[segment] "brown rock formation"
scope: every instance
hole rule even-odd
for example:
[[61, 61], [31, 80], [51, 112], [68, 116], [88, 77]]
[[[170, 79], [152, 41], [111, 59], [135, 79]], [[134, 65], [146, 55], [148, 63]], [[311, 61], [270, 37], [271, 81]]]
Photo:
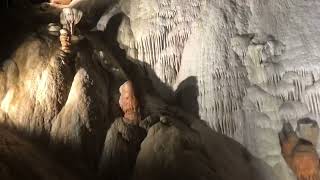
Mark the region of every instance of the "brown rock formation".
[[295, 132], [293, 131], [292, 127], [289, 123], [285, 123], [283, 128], [279, 135], [280, 139], [282, 154], [288, 165], [293, 171], [299, 180], [320, 180], [319, 171], [319, 157], [316, 150], [314, 145], [310, 142], [303, 139], [299, 139]]
[[99, 168], [101, 177], [107, 179], [130, 179], [133, 173], [133, 170], [135, 165], [136, 159], [140, 150], [140, 145], [146, 136], [146, 130], [138, 126], [141, 121], [140, 113], [139, 104], [134, 92], [133, 84], [131, 81], [127, 81], [119, 87], [119, 93], [120, 91], [119, 103], [120, 107], [124, 113], [124, 117], [117, 118], [108, 131], [105, 141]]
[[319, 158], [315, 148], [311, 143], [303, 140], [301, 140], [296, 146], [293, 151], [292, 156], [292, 169], [298, 178], [298, 180], [318, 180], [320, 179], [319, 172]]
[[140, 111], [138, 100], [136, 96], [135, 95], [133, 85], [131, 81], [126, 81], [121, 87], [120, 85], [119, 91], [121, 95], [120, 96], [119, 100], [119, 104], [124, 113], [124, 118], [125, 118], [127, 122], [137, 124], [141, 120]]
[[298, 136], [297, 136], [292, 127], [290, 124], [291, 123], [285, 123], [283, 126], [283, 128], [279, 135], [280, 139], [281, 151], [282, 149], [282, 154], [288, 165], [292, 168], [291, 163], [292, 165], [292, 155], [293, 151], [299, 140]]
[[57, 152], [56, 155], [63, 160], [66, 159], [66, 166], [80, 165], [85, 167], [89, 166], [95, 168], [103, 145], [105, 134], [111, 123], [108, 118], [109, 114], [108, 106], [109, 102], [109, 83], [107, 71], [102, 68], [95, 56], [92, 56], [93, 52], [89, 43], [85, 42], [79, 42], [79, 57], [74, 57], [73, 62], [70, 66], [65, 66], [59, 57], [61, 52], [60, 47], [60, 43], [56, 36], [46, 36], [39, 33], [31, 36], [24, 41], [1, 69], [0, 78], [2, 83], [0, 85], [1, 108], [0, 113], [0, 123], [6, 125], [11, 129], [16, 129], [26, 136], [36, 140], [36, 142], [46, 147], [50, 142], [50, 150]]
[[100, 176], [104, 179], [118, 179], [120, 180], [131, 179], [135, 165], [138, 154], [140, 150], [140, 145], [146, 136], [146, 131], [138, 126], [139, 125], [131, 124], [126, 122], [125, 118], [117, 118], [108, 131], [108, 132], [106, 137], [99, 168], [100, 170]]
[[73, 1], [71, 0], [50, 0], [51, 3], [59, 4], [63, 5], [67, 5], [71, 3]]
[[73, 1], [71, 0], [50, 0], [50, 5], [53, 7], [62, 9], [63, 8], [67, 7], [67, 5], [68, 5]]
[[61, 29], [60, 32], [60, 36], [61, 50], [65, 52], [66, 53], [70, 53], [71, 43], [71, 36], [70, 32], [65, 29]]

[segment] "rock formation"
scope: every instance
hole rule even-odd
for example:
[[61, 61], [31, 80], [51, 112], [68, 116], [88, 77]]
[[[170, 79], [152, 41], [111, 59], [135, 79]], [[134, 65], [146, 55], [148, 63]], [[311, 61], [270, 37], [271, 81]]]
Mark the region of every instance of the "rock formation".
[[[214, 1], [200, 0], [117, 0], [113, 1], [93, 0], [73, 0], [70, 4], [61, 6], [81, 9], [85, 15], [82, 22], [90, 29], [94, 27], [99, 30], [105, 30], [116, 15], [120, 13], [123, 17], [117, 36], [120, 47], [125, 50], [127, 57], [122, 56], [115, 61], [105, 48], [96, 47], [98, 43], [88, 34], [79, 46], [80, 50], [69, 67], [58, 61], [55, 52], [60, 43], [38, 33], [20, 43], [14, 54], [4, 64], [0, 73], [1, 122], [20, 130], [33, 137], [40, 137], [45, 143], [49, 138], [51, 147], [61, 147], [54, 144], [60, 144], [81, 154], [86, 154], [93, 169], [96, 169], [106, 132], [113, 120], [121, 115], [118, 105], [119, 86], [129, 79], [139, 83], [142, 94], [140, 116], [156, 125], [143, 124], [149, 131], [138, 157], [135, 176], [139, 178], [144, 175], [141, 167], [154, 167], [158, 163], [160, 168], [167, 165], [157, 161], [158, 157], [165, 157], [176, 149], [188, 149], [189, 144], [183, 145], [168, 141], [164, 141], [171, 151], [158, 144], [156, 140], [171, 137], [174, 133], [177, 142], [190, 140], [178, 134], [182, 132], [191, 133], [192, 138], [197, 136], [190, 127], [195, 119], [204, 121], [214, 131], [227, 135], [240, 143], [254, 156], [251, 167], [270, 179], [291, 180], [295, 178], [283, 157], [278, 135], [284, 122], [290, 123], [297, 132], [297, 139], [309, 140], [319, 152], [318, 128], [311, 123], [301, 121], [297, 123], [300, 118], [311, 118], [318, 122], [320, 112], [319, 103], [319, 25], [318, 11], [320, 4], [317, 0], [302, 1], [280, 0], [218, 0]], [[198, 146], [191, 146], [192, 153], [201, 151], [197, 157], [206, 157], [201, 150], [209, 140]], [[297, 152], [297, 156], [306, 147], [311, 158], [316, 157], [310, 145], [304, 144]], [[155, 159], [150, 166], [143, 164], [146, 158]], [[297, 171], [305, 166], [297, 166], [292, 170], [300, 177]], [[316, 161], [307, 160], [313, 167], [317, 167]], [[172, 159], [180, 159], [179, 155], [184, 153], [177, 153]], [[221, 162], [212, 155], [213, 162]], [[177, 161], [169, 161], [175, 168]], [[196, 132], [209, 131], [207, 127]], [[149, 78], [152, 83], [141, 81]], [[239, 177], [246, 173], [239, 170]], [[208, 169], [210, 161], [202, 169]], [[155, 149], [161, 153], [150, 153]], [[219, 176], [225, 177], [221, 170]], [[168, 173], [175, 173], [169, 168]], [[144, 117], [151, 114], [152, 118]], [[214, 136], [208, 132], [208, 137]], [[298, 158], [296, 162], [304, 161]], [[211, 152], [213, 148], [207, 148]]]
[[138, 100], [134, 92], [135, 92], [133, 85], [131, 81], [127, 81], [122, 85], [120, 86], [119, 91], [120, 93], [119, 104], [121, 108], [124, 113], [124, 118], [127, 119], [128, 122], [135, 124], [139, 124], [140, 119], [141, 121], [140, 109], [139, 105]]
[[[115, 163], [121, 160], [116, 156], [106, 156], [107, 152], [112, 152], [113, 134], [121, 135], [124, 143], [133, 142], [135, 149], [126, 149], [134, 154], [132, 157], [138, 157], [134, 167], [125, 161], [131, 170], [134, 178], [143, 179], [157, 178], [184, 177], [185, 170], [192, 169], [198, 165], [206, 169], [198, 168], [188, 172], [189, 177], [198, 177], [203, 174], [209, 177], [232, 179], [240, 176], [244, 179], [263, 179], [256, 168], [256, 161], [241, 145], [222, 135], [214, 133], [211, 129], [189, 113], [173, 105], [169, 105], [157, 95], [148, 80], [144, 80], [138, 72], [132, 79], [141, 80], [142, 87], [151, 87], [140, 91], [143, 100], [138, 102], [130, 81], [119, 88], [127, 79], [123, 68], [116, 63], [109, 51], [103, 48], [102, 57], [99, 49], [95, 49], [96, 42], [91, 34], [84, 34], [85, 38], [77, 43], [77, 51], [70, 64], [63, 64], [60, 58], [60, 49], [61, 43], [59, 37], [47, 34], [47, 29], [44, 30], [33, 34], [20, 45], [10, 60], [6, 61], [2, 69], [1, 82], [1, 123], [14, 130], [32, 142], [33, 146], [39, 145], [41, 147], [39, 151], [48, 150], [52, 156], [47, 156], [50, 165], [54, 167], [64, 164], [67, 172], [75, 173], [83, 179], [93, 179], [98, 178], [98, 170], [104, 178], [104, 172], [126, 170], [123, 166], [111, 169], [104, 165], [105, 157], [111, 157]], [[142, 121], [134, 126], [144, 132], [148, 130], [148, 135], [140, 147], [139, 146], [143, 138], [135, 139], [136, 135], [120, 120], [113, 121], [114, 117], [121, 116], [115, 106], [124, 110], [124, 116], [131, 120], [139, 120], [141, 115]], [[166, 174], [151, 174], [153, 167], [165, 172], [166, 167], [171, 169]], [[215, 158], [217, 152], [223, 157], [231, 157], [225, 164], [225, 159]], [[224, 168], [231, 172], [235, 166], [239, 170], [233, 173], [224, 173]], [[221, 146], [219, 151], [212, 151], [217, 146]], [[167, 159], [164, 165], [159, 159]], [[55, 164], [51, 159], [56, 159], [59, 163]], [[149, 163], [147, 168], [143, 167], [145, 162]], [[0, 172], [1, 176], [8, 176], [8, 174]], [[33, 163], [42, 162], [37, 158]], [[212, 142], [213, 137], [220, 140]], [[146, 169], [146, 174], [142, 173], [142, 169]], [[21, 154], [24, 158], [29, 155]], [[231, 162], [234, 166], [228, 167]], [[132, 69], [137, 68], [133, 64]], [[67, 178], [60, 176], [62, 180]], [[183, 160], [182, 156], [188, 158]]]
[[140, 127], [136, 124], [128, 122], [128, 121], [125, 117], [116, 119], [108, 131], [104, 144], [104, 148], [101, 157], [99, 171], [100, 176], [104, 179], [129, 179], [133, 176], [134, 168], [136, 163], [136, 159], [140, 150], [140, 144], [144, 139], [146, 135], [146, 131]]
[[310, 142], [311, 143], [315, 146], [317, 146], [319, 138], [319, 127], [317, 121], [312, 120], [309, 118], [305, 118], [297, 121], [297, 130], [296, 128], [297, 134], [300, 138]]
[[70, 32], [66, 31], [68, 30], [62, 29], [60, 30], [60, 34], [61, 50], [64, 51], [66, 53], [70, 53], [71, 51], [70, 47], [71, 45], [71, 36]]
[[58, 180], [63, 180], [61, 179], [70, 180], [81, 180], [82, 178], [76, 174], [72, 174], [71, 171], [55, 160], [50, 153], [44, 153], [41, 149], [37, 147], [31, 142], [27, 140], [16, 135], [16, 132], [8, 130], [6, 127], [0, 126], [0, 154], [1, 158], [0, 165], [0, 179], [7, 180], [35, 179]]
[[319, 157], [315, 148], [312, 144], [307, 143], [309, 142], [302, 143], [304, 142], [297, 144], [292, 155], [293, 157], [292, 162], [292, 166], [293, 170], [297, 176], [298, 180], [302, 180], [306, 179], [313, 180], [318, 180], [320, 179], [319, 170]]
[[[293, 171], [297, 175], [298, 180], [302, 180], [306, 179], [311, 180], [316, 180], [320, 179], [320, 175], [319, 173], [320, 169], [319, 162], [319, 157], [316, 150], [316, 144], [311, 144], [313, 143], [304, 139], [300, 139], [289, 123], [285, 123], [283, 128], [279, 135], [280, 139], [282, 154], [286, 161], [288, 165]], [[311, 119], [302, 119], [302, 121], [311, 123]]]
[[71, 3], [70, 2], [73, 0], [50, 0], [50, 3], [63, 5], [67, 5]]
[[100, 163], [99, 172], [100, 170], [100, 176], [105, 179], [130, 179], [132, 176], [137, 156], [140, 150], [140, 145], [144, 139], [146, 135], [146, 131], [138, 126], [141, 120], [139, 104], [134, 91], [133, 85], [131, 81], [127, 81], [122, 85], [120, 86], [119, 91], [120, 93], [119, 104], [121, 108], [124, 113], [124, 116], [120, 118], [117, 118], [110, 128], [107, 133], [101, 158]]

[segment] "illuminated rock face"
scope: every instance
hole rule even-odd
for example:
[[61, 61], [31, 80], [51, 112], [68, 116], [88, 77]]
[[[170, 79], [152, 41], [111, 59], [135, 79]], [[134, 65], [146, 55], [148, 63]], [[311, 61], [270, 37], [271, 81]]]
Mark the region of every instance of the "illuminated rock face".
[[[51, 45], [47, 44], [36, 38], [29, 38], [26, 42], [21, 45], [13, 56], [11, 60], [8, 60], [4, 68], [4, 72], [1, 76], [8, 82], [2, 85], [6, 91], [2, 94], [1, 111], [5, 114], [5, 118], [1, 121], [7, 122], [19, 129], [25, 129], [28, 133], [33, 134], [42, 135], [49, 131], [52, 118], [57, 115], [66, 99], [67, 98], [68, 84], [71, 72], [63, 66], [61, 62], [48, 53], [44, 53], [43, 49], [52, 48]], [[53, 57], [43, 62], [42, 60], [49, 57]]]
[[[319, 108], [319, 50], [319, 37], [317, 11], [320, 5], [316, 0], [306, 2], [272, 0], [274, 1], [252, 0], [205, 1], [197, 0], [184, 1], [174, 0], [155, 0], [153, 1], [131, 1], [130, 11], [124, 11], [127, 17], [120, 26], [118, 39], [122, 47], [126, 50], [129, 57], [145, 64], [148, 74], [156, 88], [164, 98], [171, 99], [180, 93], [187, 97], [188, 91], [182, 91], [191, 87], [196, 87], [197, 97], [193, 106], [197, 106], [199, 116], [213, 128], [232, 137], [247, 147], [249, 151], [272, 167], [279, 179], [292, 179], [290, 171], [282, 159], [278, 136], [284, 120], [293, 124], [295, 129], [297, 119], [310, 116], [318, 122]], [[184, 101], [181, 106], [186, 108], [190, 107], [191, 101]], [[190, 77], [195, 78], [195, 83], [187, 82]]]
[[62, 4], [62, 5], [66, 5], [71, 4], [69, 3], [73, 0], [50, 0], [51, 3]]
[[[316, 60], [310, 60], [308, 64], [313, 63], [312, 67], [307, 66], [301, 59], [299, 53], [311, 58], [317, 55], [312, 53], [305, 55], [304, 50], [310, 48], [300, 38], [298, 43], [302, 47], [297, 51], [293, 50], [296, 43], [290, 43], [291, 37], [299, 37], [298, 32], [305, 32], [283, 25], [288, 23], [292, 26], [297, 23], [301, 24], [303, 20], [298, 18], [313, 19], [314, 14], [306, 14], [298, 9], [303, 5], [283, 1], [276, 1], [272, 3], [261, 1], [246, 0], [240, 1], [203, 1], [199, 0], [181, 1], [154, 0], [148, 2], [131, 0], [128, 4], [122, 3], [121, 10], [127, 17], [123, 21], [119, 31], [118, 39], [121, 47], [125, 49], [130, 58], [141, 61], [146, 65], [149, 76], [162, 96], [171, 99], [181, 84], [190, 77], [196, 77], [195, 85], [187, 82], [187, 86], [197, 86], [198, 95], [196, 99], [200, 117], [207, 121], [209, 125], [230, 136], [241, 131], [244, 117], [243, 110], [243, 100], [250, 86], [254, 87], [249, 90], [258, 96], [265, 92], [279, 100], [272, 100], [279, 106], [283, 104], [283, 116], [288, 116], [290, 112], [284, 112], [289, 108], [301, 107], [299, 112], [295, 113], [302, 116], [316, 110], [309, 98], [312, 87], [308, 88], [308, 94], [305, 89], [314, 83], [312, 76], [317, 77], [317, 67]], [[316, 40], [307, 34], [308, 40], [314, 44]], [[310, 69], [311, 76], [303, 73], [305, 69]], [[295, 101], [292, 105], [282, 103], [286, 101]], [[292, 13], [290, 9], [295, 9], [302, 14]], [[85, 4], [85, 0], [74, 2]], [[306, 3], [305, 6], [311, 6], [312, 3]], [[280, 107], [274, 107], [278, 112]], [[273, 17], [276, 21], [270, 21]], [[313, 25], [310, 29], [316, 29]], [[294, 62], [290, 64], [290, 58]], [[187, 102], [181, 106], [187, 106]], [[306, 105], [308, 110], [304, 111]], [[276, 117], [275, 121], [281, 119]], [[253, 86], [258, 85], [258, 89]], [[236, 116], [238, 120], [234, 120]]]
[[[318, 101], [319, 72], [318, 43], [320, 35], [317, 30], [318, 19], [315, 13], [320, 6], [316, 0], [305, 2], [297, 2], [276, 0], [267, 2], [262, 0], [223, 0], [213, 1], [191, 0], [187, 1], [177, 0], [161, 0], [145, 1], [134, 0], [127, 1], [129, 5], [123, 4], [119, 10], [126, 15], [120, 27], [118, 38], [121, 47], [126, 50], [128, 58], [145, 65], [147, 73], [160, 95], [169, 101], [179, 97], [189, 97], [190, 99], [177, 102], [185, 109], [198, 115], [214, 129], [235, 139], [248, 148], [250, 152], [268, 164], [280, 179], [292, 179], [290, 171], [282, 158], [279, 144], [278, 135], [284, 121], [288, 121], [293, 124], [295, 129], [297, 119], [305, 117], [311, 117], [318, 121], [319, 109]], [[196, 93], [195, 100], [190, 98]]]
[[[265, 162], [280, 179], [293, 179], [289, 170], [282, 157], [278, 134], [284, 121], [288, 121], [295, 127], [299, 118], [310, 117], [319, 122], [318, 117], [320, 112], [319, 105], [320, 72], [319, 55], [319, 19], [317, 14], [320, 4], [317, 0], [301, 1], [277, 0], [268, 1], [262, 0], [218, 0], [214, 1], [204, 0], [153, 0], [149, 1], [135, 0], [118, 1], [112, 10], [106, 12], [105, 24], [116, 13], [122, 12], [126, 15], [120, 27], [118, 38], [121, 48], [125, 49], [129, 58], [144, 65], [147, 72], [146, 75], [151, 78], [156, 90], [167, 100], [172, 100], [176, 97], [190, 97], [196, 93], [195, 100], [182, 100], [179, 105], [188, 111], [191, 106], [196, 114], [214, 129], [235, 139], [241, 143], [254, 155]], [[12, 117], [17, 116], [18, 122], [22, 122], [26, 119], [38, 119], [26, 117], [21, 118], [22, 114], [10, 113], [10, 109], [16, 108], [18, 112], [25, 112], [18, 106], [14, 106], [15, 88], [10, 88], [20, 72], [15, 70], [19, 63], [8, 63], [6, 72], [14, 75], [0, 77], [0, 81], [7, 82], [0, 90], [4, 92], [1, 107], [5, 117]], [[81, 9], [87, 14], [93, 14], [110, 5], [109, 1], [99, 1], [75, 0], [69, 5]], [[49, 117], [54, 117], [55, 108], [49, 106], [50, 111], [38, 111]], [[61, 95], [61, 102], [65, 101], [66, 97]], [[31, 107], [38, 106], [33, 104], [24, 103]], [[30, 120], [28, 124], [39, 125]], [[40, 119], [46, 123], [49, 118]], [[42, 97], [39, 92], [38, 98]], [[43, 78], [48, 76], [44, 74]]]
[[59, 152], [63, 156], [73, 158], [80, 162], [85, 162], [86, 165], [93, 166], [98, 162], [99, 150], [103, 144], [105, 129], [110, 124], [108, 107], [109, 101], [108, 92], [109, 82], [107, 78], [107, 73], [99, 64], [90, 47], [86, 46], [72, 59], [72, 63], [64, 64], [59, 55], [60, 42], [58, 37], [50, 37], [55, 39], [44, 40], [35, 36], [31, 36], [18, 48], [12, 57], [6, 64], [0, 79], [7, 83], [1, 84], [1, 89], [3, 89], [1, 96], [1, 124], [5, 124], [9, 127], [17, 130], [21, 132], [26, 136], [35, 139], [39, 143], [43, 145], [50, 145], [53, 150]]
[[119, 104], [121, 108], [124, 113], [124, 118], [126, 119], [131, 123], [138, 124], [141, 119], [140, 110], [138, 100], [135, 94], [132, 82], [131, 81], [127, 81], [122, 85], [120, 86], [119, 91], [120, 93]]
[[61, 50], [67, 53], [70, 52], [71, 41], [71, 37], [69, 32], [66, 30], [62, 29], [61, 31], [60, 29], [60, 37], [59, 37], [61, 45]]
[[[138, 112], [139, 105], [134, 93], [132, 84], [127, 82], [123, 85], [125, 77], [112, 77], [117, 80], [110, 82], [111, 76], [119, 75], [120, 70], [115, 67], [103, 69], [100, 61], [92, 56], [91, 48], [79, 43], [79, 53], [71, 64], [65, 65], [56, 56], [55, 50], [59, 50], [60, 44], [58, 37], [49, 44], [36, 36], [32, 36], [23, 43], [5, 67], [1, 77], [5, 83], [3, 85], [1, 124], [7, 124], [9, 129], [14, 128], [35, 139], [34, 142], [42, 144], [44, 149], [54, 153], [56, 159], [62, 159], [65, 167], [75, 168], [78, 176], [89, 175], [78, 179], [95, 179], [98, 162], [105, 160], [102, 152], [104, 140], [106, 139], [104, 150], [107, 151], [117, 165], [117, 156], [131, 151], [131, 149], [123, 149], [119, 143], [120, 154], [116, 154], [110, 147], [114, 143], [113, 138], [119, 136], [118, 132], [126, 129], [117, 124], [117, 129], [109, 127], [111, 122], [109, 118], [109, 114], [120, 115], [110, 111], [112, 99], [120, 100], [118, 107], [123, 109], [125, 113]], [[144, 114], [149, 115], [155, 115], [160, 117], [148, 127], [148, 135], [140, 147], [143, 138], [139, 138], [139, 143], [133, 146], [141, 150], [134, 150], [135, 157], [138, 153], [137, 161], [132, 160], [134, 179], [170, 179], [175, 178], [197, 179], [201, 176], [206, 176], [207, 179], [219, 179], [231, 180], [240, 177], [246, 180], [266, 179], [257, 172], [254, 162], [258, 161], [247, 152], [242, 146], [231, 139], [214, 132], [200, 120], [180, 110], [180, 115], [176, 112], [169, 112], [169, 105], [156, 96], [144, 94]], [[55, 177], [57, 173], [61, 179], [72, 179], [59, 174], [53, 167], [57, 166], [48, 155], [48, 167], [45, 163], [42, 171], [51, 173], [44, 173], [44, 179], [52, 179], [45, 176]], [[35, 166], [42, 163], [42, 156], [36, 158], [28, 167]], [[135, 136], [122, 132], [125, 142]], [[0, 177], [8, 178], [11, 174], [0, 172]], [[105, 137], [107, 130], [117, 131], [109, 136]], [[114, 169], [101, 169], [101, 171], [117, 171], [120, 166]], [[27, 157], [24, 152], [18, 153], [23, 159]], [[1, 135], [4, 131], [0, 130], [0, 146], [2, 139]], [[121, 157], [124, 165], [128, 159]], [[2, 155], [6, 157], [10, 152], [6, 152]], [[0, 166], [8, 167], [6, 163], [2, 166], [1, 161]], [[189, 117], [190, 122], [184, 118]], [[117, 71], [113, 75], [112, 71]], [[132, 119], [136, 121], [136, 116]], [[109, 63], [110, 59], [106, 59]]]

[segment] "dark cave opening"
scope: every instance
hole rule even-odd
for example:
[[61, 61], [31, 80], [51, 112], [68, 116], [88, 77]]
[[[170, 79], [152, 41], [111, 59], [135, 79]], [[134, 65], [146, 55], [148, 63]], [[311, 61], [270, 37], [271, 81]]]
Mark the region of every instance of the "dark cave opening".
[[137, 72], [136, 71], [137, 67], [136, 63], [128, 59], [125, 50], [120, 48], [119, 43], [117, 39], [118, 35], [118, 31], [123, 19], [126, 18], [124, 13], [120, 13], [115, 15], [109, 20], [105, 32], [101, 32], [103, 33], [103, 39], [104, 43], [107, 47], [107, 48], [117, 60], [120, 65], [128, 75], [129, 77], [133, 77], [137, 76]]
[[105, 39], [104, 39], [108, 48], [116, 58], [117, 59], [125, 59], [126, 57], [125, 51], [119, 47], [119, 44], [117, 40], [118, 32], [118, 30], [123, 19], [125, 15], [122, 13], [118, 13], [120, 14], [117, 14], [110, 19], [107, 25], [107, 27], [104, 33], [105, 35]]

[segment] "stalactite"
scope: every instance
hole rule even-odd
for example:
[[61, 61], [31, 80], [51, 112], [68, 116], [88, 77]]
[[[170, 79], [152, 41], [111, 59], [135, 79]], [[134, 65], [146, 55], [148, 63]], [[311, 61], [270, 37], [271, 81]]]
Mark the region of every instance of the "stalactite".
[[[181, 55], [185, 44], [191, 32], [190, 25], [199, 17], [200, 7], [201, 3], [193, 1], [169, 0], [161, 0], [157, 2], [160, 8], [159, 9], [156, 16], [148, 20], [155, 31], [151, 28], [149, 32], [138, 37], [133, 37], [135, 40], [135, 49], [137, 50], [137, 54], [138, 59], [150, 65], [152, 70], [154, 70], [156, 74], [160, 79], [160, 80], [169, 85], [173, 85], [175, 81], [181, 65]], [[165, 69], [172, 69], [168, 71]]]
[[320, 87], [320, 81], [318, 81], [314, 83], [314, 85], [306, 87], [304, 94], [303, 102], [305, 102], [306, 103], [309, 110], [311, 112], [317, 115], [320, 115], [320, 95], [319, 91]]

